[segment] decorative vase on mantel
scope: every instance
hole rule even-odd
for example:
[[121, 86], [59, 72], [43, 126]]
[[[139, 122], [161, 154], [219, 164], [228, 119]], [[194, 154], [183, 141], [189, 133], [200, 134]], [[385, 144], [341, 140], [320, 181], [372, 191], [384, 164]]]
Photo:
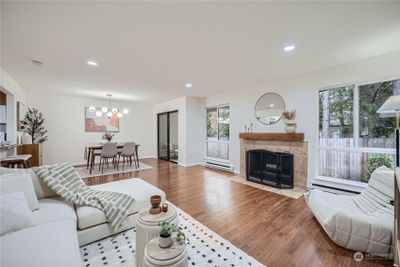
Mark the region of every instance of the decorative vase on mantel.
[[297, 124], [295, 120], [286, 120], [284, 121], [285, 125], [285, 129], [287, 133], [294, 133], [296, 129]]
[[282, 117], [285, 124], [285, 129], [287, 133], [294, 133], [296, 129], [297, 124], [296, 123], [296, 110], [287, 110], [289, 111], [285, 111], [282, 113]]

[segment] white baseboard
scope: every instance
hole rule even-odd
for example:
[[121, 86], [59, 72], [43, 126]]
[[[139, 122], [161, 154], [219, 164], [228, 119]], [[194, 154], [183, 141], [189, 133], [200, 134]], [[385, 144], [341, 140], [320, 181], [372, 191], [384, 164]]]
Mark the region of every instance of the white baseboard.
[[178, 165], [184, 167], [191, 167], [195, 166], [202, 165], [202, 163], [192, 163], [188, 164], [180, 162], [178, 162]]

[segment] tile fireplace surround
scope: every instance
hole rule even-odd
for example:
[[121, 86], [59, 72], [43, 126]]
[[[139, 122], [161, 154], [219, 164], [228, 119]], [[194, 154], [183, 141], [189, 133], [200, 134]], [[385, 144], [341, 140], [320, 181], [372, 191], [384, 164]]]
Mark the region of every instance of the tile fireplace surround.
[[246, 151], [253, 149], [263, 149], [275, 152], [288, 152], [294, 154], [294, 186], [306, 189], [307, 183], [308, 141], [304, 141], [304, 133], [240, 133], [240, 175], [246, 178]]

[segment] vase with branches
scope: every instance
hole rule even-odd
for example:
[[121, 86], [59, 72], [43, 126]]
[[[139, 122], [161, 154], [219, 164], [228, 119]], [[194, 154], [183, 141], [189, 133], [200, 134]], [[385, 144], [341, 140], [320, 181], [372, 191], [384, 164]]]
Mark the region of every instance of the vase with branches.
[[102, 139], [107, 140], [109, 142], [111, 142], [112, 138], [113, 140], [114, 134], [109, 133], [111, 132], [105, 132], [102, 137]]
[[286, 132], [291, 133], [295, 132], [296, 128], [296, 110], [291, 110], [293, 111], [284, 111], [282, 114], [283, 119], [286, 126], [285, 127]]
[[32, 143], [42, 143], [48, 140], [47, 133], [47, 131], [44, 126], [44, 117], [42, 113], [37, 110], [39, 109], [33, 108], [29, 108], [26, 114], [22, 123], [24, 126], [24, 131], [25, 131], [31, 135], [32, 139]]

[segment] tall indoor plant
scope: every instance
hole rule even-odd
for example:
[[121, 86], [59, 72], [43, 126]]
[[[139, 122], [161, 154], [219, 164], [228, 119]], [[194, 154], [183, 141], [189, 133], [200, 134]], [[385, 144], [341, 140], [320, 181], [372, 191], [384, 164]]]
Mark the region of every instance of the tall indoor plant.
[[33, 108], [29, 108], [25, 116], [23, 123], [26, 132], [31, 135], [32, 139], [32, 143], [42, 143], [48, 140], [47, 134], [47, 130], [44, 127], [44, 117], [42, 113], [37, 110], [39, 109]]

